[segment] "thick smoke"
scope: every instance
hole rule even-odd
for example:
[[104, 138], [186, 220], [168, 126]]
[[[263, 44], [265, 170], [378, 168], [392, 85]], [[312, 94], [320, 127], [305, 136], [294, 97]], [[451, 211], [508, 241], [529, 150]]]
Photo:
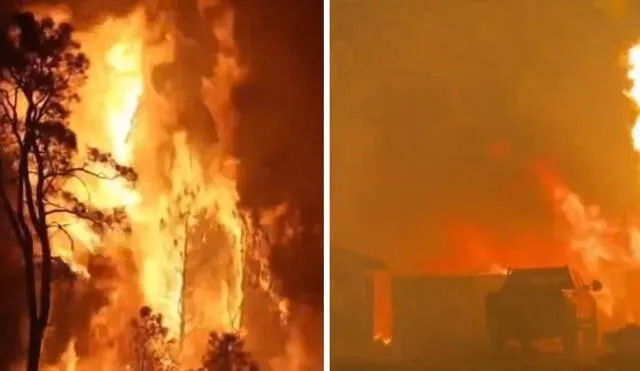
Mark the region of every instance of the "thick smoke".
[[57, 6], [61, 6], [69, 10], [74, 16], [74, 26], [79, 29], [83, 29], [88, 28], [102, 21], [106, 16], [122, 16], [126, 15], [134, 9], [136, 5], [140, 3], [139, 1], [129, 0], [93, 0], [89, 1], [77, 0], [10, 0], [4, 1], [0, 4], [0, 11], [7, 12], [23, 9], [27, 7], [42, 6], [52, 7]]
[[[234, 3], [237, 14], [236, 37], [250, 72], [246, 83], [238, 90], [237, 103], [240, 114], [240, 124], [236, 133], [236, 151], [242, 165], [240, 189], [243, 206], [258, 210], [273, 208], [283, 203], [290, 203], [290, 220], [296, 219], [303, 231], [298, 239], [293, 239], [298, 248], [284, 247], [275, 253], [275, 268], [285, 281], [284, 289], [288, 296], [320, 308], [322, 295], [323, 130], [322, 1], [268, 2], [240, 0]], [[296, 264], [289, 265], [283, 262], [295, 260]], [[254, 32], [259, 24], [261, 33]]]
[[21, 342], [19, 341], [22, 335], [21, 326], [23, 315], [26, 311], [26, 302], [24, 298], [24, 276], [21, 268], [22, 264], [20, 250], [13, 244], [8, 220], [4, 214], [0, 214], [0, 235], [8, 237], [3, 238], [2, 248], [2, 259], [0, 259], [0, 304], [0, 328], [2, 328], [3, 335], [0, 339], [0, 369], [4, 370], [8, 370], [10, 366], [22, 356]]
[[151, 16], [150, 22], [154, 22], [153, 17], [168, 13], [173, 14], [174, 24], [178, 31], [182, 40], [177, 43], [175, 50], [175, 58], [173, 62], [156, 66], [153, 72], [155, 86], [158, 92], [179, 97], [180, 102], [175, 105], [179, 109], [177, 122], [181, 129], [186, 130], [189, 144], [195, 147], [205, 168], [211, 150], [219, 141], [216, 124], [203, 99], [201, 88], [203, 78], [209, 78], [214, 74], [215, 64], [215, 58], [218, 48], [217, 41], [212, 33], [211, 22], [216, 21], [215, 17], [222, 12], [225, 5], [221, 2], [204, 11], [208, 17], [203, 17], [200, 11], [196, 0], [180, 1], [175, 1], [162, 2]]
[[[638, 39], [638, 12], [630, 8], [626, 18], [614, 18], [597, 8], [594, 1], [528, 1], [471, 0], [408, 2], [336, 0], [332, 5], [332, 216], [332, 235], [338, 244], [375, 256], [401, 272], [424, 273], [428, 262], [449, 250], [448, 226], [469, 221], [497, 234], [499, 240], [510, 241], [526, 233], [545, 236], [554, 230], [546, 195], [530, 172], [531, 163], [550, 158], [571, 189], [585, 198], [585, 203], [601, 205], [606, 213], [617, 218], [638, 209], [637, 159], [631, 146], [630, 129], [636, 113], [622, 92], [629, 87], [623, 53]], [[500, 243], [507, 248], [520, 249], [517, 243]]]
[[322, 1], [263, 1], [239, 0], [234, 2], [236, 13], [236, 36], [242, 56], [250, 71], [247, 80], [238, 93], [236, 104], [240, 113], [240, 121], [236, 134], [236, 151], [242, 165], [239, 184], [243, 206], [256, 210], [268, 209], [287, 202], [290, 209], [282, 228], [296, 228], [297, 234], [287, 243], [272, 250], [271, 263], [276, 274], [282, 281], [284, 294], [292, 300], [292, 320], [301, 323], [304, 345], [321, 356], [322, 328], [323, 262], [323, 85], [323, 42]]

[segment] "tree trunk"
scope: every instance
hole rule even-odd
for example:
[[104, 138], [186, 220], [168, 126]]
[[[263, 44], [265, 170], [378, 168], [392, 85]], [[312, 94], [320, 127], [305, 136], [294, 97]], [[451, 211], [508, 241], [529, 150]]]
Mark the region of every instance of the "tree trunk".
[[180, 295], [180, 322], [179, 345], [179, 354], [182, 355], [183, 348], [185, 335], [186, 323], [186, 302], [185, 302], [187, 286], [187, 275], [188, 247], [189, 249], [188, 240], [188, 234], [189, 230], [188, 225], [188, 216], [185, 222], [185, 234], [183, 246], [182, 263], [182, 285]]
[[39, 371], [40, 352], [42, 341], [42, 331], [40, 327], [40, 323], [38, 313], [37, 297], [38, 289], [36, 282], [36, 271], [34, 266], [33, 251], [32, 245], [30, 243], [23, 247], [25, 268], [26, 294], [28, 313], [29, 327], [27, 349], [27, 371]]
[[51, 302], [51, 285], [52, 281], [51, 268], [51, 253], [49, 247], [48, 241], [44, 241], [42, 249], [42, 260], [40, 266], [40, 278], [37, 271], [34, 266], [33, 249], [31, 246], [25, 258], [27, 291], [27, 302], [29, 310], [29, 333], [27, 355], [27, 366], [26, 371], [39, 371], [42, 348], [46, 328], [48, 324]]
[[26, 371], [39, 371], [40, 367], [41, 347], [42, 347], [43, 333], [38, 318], [30, 318], [29, 325], [30, 326], [29, 333], [28, 345], [27, 362], [27, 366]]

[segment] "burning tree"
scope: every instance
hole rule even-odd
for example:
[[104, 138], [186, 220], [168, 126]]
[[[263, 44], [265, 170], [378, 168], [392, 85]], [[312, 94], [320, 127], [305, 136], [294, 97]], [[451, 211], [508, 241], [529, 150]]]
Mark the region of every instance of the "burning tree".
[[[163, 323], [163, 318], [161, 314], [153, 312], [149, 306], [143, 306], [140, 311], [138, 318], [132, 319], [131, 360], [130, 369], [137, 371], [177, 371], [180, 367], [176, 360], [179, 350], [175, 339], [170, 339], [168, 329]], [[202, 359], [202, 366], [193, 371], [259, 371], [259, 367], [245, 348], [243, 339], [240, 334], [227, 332], [220, 333], [211, 331], [205, 353]]]
[[70, 104], [80, 99], [76, 91], [85, 79], [89, 62], [72, 36], [72, 27], [66, 23], [57, 24], [50, 18], [39, 20], [30, 13], [19, 13], [3, 26], [0, 41], [0, 133], [1, 155], [0, 178], [3, 182], [0, 193], [1, 202], [11, 224], [14, 236], [23, 253], [29, 325], [27, 371], [39, 370], [41, 348], [50, 313], [52, 286], [52, 262], [55, 258], [52, 248], [53, 233], [65, 234], [73, 248], [73, 240], [67, 228], [73, 223], [84, 222], [99, 234], [109, 227], [126, 226], [124, 210], [98, 210], [68, 191], [67, 186], [72, 179], [84, 185], [86, 176], [102, 179], [121, 179], [132, 182], [136, 181], [136, 173], [130, 168], [121, 166], [109, 155], [91, 147], [83, 160], [78, 160], [78, 147], [75, 134], [69, 127]]
[[259, 371], [257, 363], [252, 358], [250, 354], [245, 350], [244, 343], [241, 336], [235, 333], [223, 333], [211, 332], [209, 339], [207, 352], [203, 358], [203, 365], [196, 371]]
[[175, 371], [178, 369], [177, 364], [174, 358], [175, 348], [175, 341], [168, 338], [168, 329], [163, 323], [163, 318], [161, 314], [155, 313], [147, 306], [140, 309], [139, 317], [132, 321], [132, 328], [133, 332], [132, 343], [132, 369], [136, 371]]

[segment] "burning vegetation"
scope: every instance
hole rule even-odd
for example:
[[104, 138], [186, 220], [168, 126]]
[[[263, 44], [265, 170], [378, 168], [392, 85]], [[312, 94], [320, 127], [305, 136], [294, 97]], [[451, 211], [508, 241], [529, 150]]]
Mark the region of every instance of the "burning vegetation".
[[[237, 124], [233, 93], [246, 76], [234, 37], [234, 9], [224, 1], [201, 1], [190, 11], [202, 29], [188, 31], [169, 3], [142, 4], [74, 30], [75, 14], [67, 8], [39, 6], [18, 12], [4, 24], [0, 68], [0, 102], [2, 153], [3, 206], [14, 238], [9, 243], [21, 247], [26, 285], [25, 345], [13, 365], [31, 370], [256, 370], [259, 365], [245, 348], [245, 303], [252, 292], [267, 298], [261, 318], [277, 317], [280, 327], [287, 325], [290, 304], [276, 284], [269, 261], [274, 244], [288, 245], [302, 229], [299, 222], [283, 222], [293, 208], [281, 203], [274, 210], [245, 210], [240, 208], [237, 178], [239, 164], [233, 153], [234, 132]], [[216, 45], [210, 51], [200, 49], [202, 35], [210, 35], [206, 45]]]

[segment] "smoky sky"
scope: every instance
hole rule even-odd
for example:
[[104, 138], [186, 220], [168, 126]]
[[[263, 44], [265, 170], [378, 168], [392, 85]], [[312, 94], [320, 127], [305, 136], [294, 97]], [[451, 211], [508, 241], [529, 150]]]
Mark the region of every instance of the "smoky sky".
[[55, 6], [63, 6], [68, 7], [74, 15], [74, 26], [78, 28], [85, 28], [97, 23], [106, 16], [124, 16], [134, 9], [139, 2], [134, 0], [93, 0], [89, 1], [77, 0], [4, 0], [0, 5], [0, 11], [10, 11], [22, 9], [26, 6], [42, 5]]
[[299, 322], [305, 346], [312, 357], [316, 357], [321, 366], [322, 342], [323, 253], [323, 2], [319, 0], [294, 1], [290, 0], [263, 1], [259, 0], [238, 0], [233, 3], [236, 10], [236, 36], [243, 62], [249, 67], [249, 75], [245, 84], [238, 90], [236, 98], [239, 116], [235, 147], [241, 164], [239, 187], [242, 205], [253, 210], [262, 210], [286, 203], [290, 206], [291, 216], [297, 215], [302, 228], [292, 242], [274, 247], [270, 262], [276, 277], [280, 278], [284, 295], [293, 300], [294, 322]]
[[256, 209], [266, 209], [286, 202], [299, 213], [304, 229], [296, 242], [297, 246], [279, 248], [272, 259], [279, 275], [285, 279], [284, 288], [288, 295], [311, 304], [317, 308], [322, 307], [323, 140], [323, 17], [322, 1], [271, 1], [239, 0], [233, 3], [237, 12], [236, 35], [243, 61], [249, 68], [248, 81], [238, 90], [237, 99], [240, 121], [236, 135], [236, 149], [243, 168], [239, 184], [243, 205]]
[[548, 202], [529, 170], [535, 161], [551, 162], [567, 184], [589, 203], [599, 204], [607, 215], [615, 219], [638, 209], [638, 174], [629, 132], [635, 113], [633, 105], [622, 93], [627, 87], [624, 53], [640, 35], [640, 28], [631, 8], [626, 17], [615, 18], [589, 1], [534, 1], [465, 0], [437, 1], [333, 0], [332, 4], [331, 75], [331, 234], [333, 243], [374, 256], [402, 272], [416, 269], [443, 248], [445, 226], [452, 221], [473, 221], [504, 235], [525, 231], [541, 231], [552, 228]]

